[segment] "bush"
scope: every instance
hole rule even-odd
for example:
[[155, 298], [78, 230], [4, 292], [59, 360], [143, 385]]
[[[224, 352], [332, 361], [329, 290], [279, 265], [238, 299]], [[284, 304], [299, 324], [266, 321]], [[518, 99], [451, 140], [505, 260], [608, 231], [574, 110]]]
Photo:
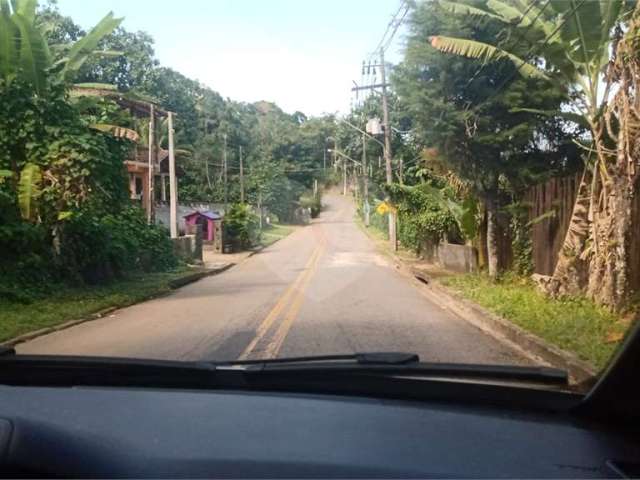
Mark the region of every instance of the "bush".
[[258, 243], [260, 238], [259, 223], [259, 217], [253, 213], [250, 206], [243, 204], [233, 204], [226, 213], [224, 218], [225, 242], [233, 245], [234, 250], [245, 249], [250, 248]]
[[0, 298], [6, 298], [13, 301], [27, 303], [50, 290], [56, 279], [49, 236], [46, 229], [41, 225], [35, 225], [28, 223], [19, 222], [0, 225], [0, 251], [2, 255], [0, 262]]
[[102, 215], [89, 209], [74, 217], [65, 227], [63, 236], [62, 259], [68, 269], [71, 276], [78, 274], [83, 282], [97, 283], [109, 280], [114, 277], [122, 277], [131, 271], [161, 271], [175, 266], [177, 262], [167, 230], [159, 225], [147, 225], [143, 210], [130, 206], [115, 214]]
[[320, 190], [319, 190], [317, 195], [314, 196], [312, 193], [306, 193], [300, 197], [299, 203], [302, 208], [309, 208], [311, 212], [311, 218], [317, 218], [321, 212], [322, 206], [322, 194]]

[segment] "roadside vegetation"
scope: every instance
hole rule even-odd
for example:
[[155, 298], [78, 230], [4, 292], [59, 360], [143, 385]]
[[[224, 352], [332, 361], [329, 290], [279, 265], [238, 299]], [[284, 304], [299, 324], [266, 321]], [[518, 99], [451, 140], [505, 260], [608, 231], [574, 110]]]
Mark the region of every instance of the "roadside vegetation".
[[598, 369], [604, 368], [629, 326], [628, 320], [612, 313], [605, 308], [596, 306], [593, 302], [585, 298], [574, 298], [550, 299], [538, 290], [532, 282], [524, 278], [508, 275], [496, 282], [484, 275], [453, 275], [439, 281], [473, 301], [554, 345], [574, 353]]
[[[447, 282], [473, 300], [560, 347], [572, 351], [601, 368], [640, 312], [633, 300], [640, 288], [640, 202], [640, 173], [633, 148], [638, 141], [637, 91], [640, 14], [638, 2], [553, 2], [428, 0], [411, 5], [404, 59], [393, 70], [390, 104], [393, 184], [388, 184], [383, 169], [374, 168], [369, 177], [370, 206], [385, 204], [381, 214], [372, 211], [370, 231], [383, 238], [387, 237], [387, 211], [397, 212], [399, 244], [424, 261], [438, 263], [434, 248], [445, 242], [476, 248], [481, 276], [452, 277]], [[352, 158], [378, 159], [382, 150], [371, 140], [363, 153], [361, 136], [341, 126], [338, 140]], [[360, 102], [348, 120], [362, 125], [362, 118], [383, 117], [378, 97], [370, 97]], [[362, 192], [363, 178], [355, 178], [353, 192]], [[363, 201], [358, 212], [363, 219]]]
[[265, 247], [269, 246], [275, 243], [280, 240], [285, 238], [295, 231], [296, 227], [295, 226], [280, 224], [272, 224], [264, 227], [261, 237], [261, 245]]
[[[86, 95], [87, 88], [117, 93], [117, 97], [176, 112], [176, 141], [181, 175], [177, 184], [181, 201], [227, 203], [226, 234], [234, 250], [270, 243], [288, 233], [284, 224], [320, 214], [322, 185], [348, 185], [363, 216], [366, 190], [372, 230], [386, 237], [389, 212], [397, 216], [399, 242], [429, 262], [438, 243], [448, 242], [475, 248], [485, 277], [461, 277], [450, 282], [464, 294], [549, 340], [601, 366], [617, 342], [633, 297], [640, 289], [640, 175], [636, 145], [640, 142], [637, 83], [640, 76], [640, 7], [625, 1], [540, 2], [515, 0], [428, 0], [411, 3], [404, 57], [390, 72], [389, 107], [392, 161], [387, 170], [380, 140], [361, 136], [367, 120], [384, 118], [378, 95], [359, 97], [345, 120], [356, 129], [330, 115], [310, 119], [302, 112], [287, 113], [271, 102], [244, 103], [222, 98], [217, 92], [160, 64], [155, 56], [152, 37], [142, 32], [128, 32], [111, 13], [87, 32], [59, 12], [54, 1], [38, 7], [32, 0], [0, 0], [0, 41], [0, 210], [0, 297], [10, 330], [22, 331], [18, 317], [28, 329], [29, 319], [11, 310], [35, 311], [36, 303], [71, 315], [79, 305], [61, 306], [71, 291], [83, 296], [107, 290], [148, 275], [170, 275], [179, 265], [164, 227], [149, 224], [138, 200], [132, 201], [124, 163], [136, 149], [149, 147], [148, 123], [106, 96]], [[277, 223], [260, 233], [258, 212], [267, 212]], [[376, 83], [376, 62], [362, 67], [365, 82]], [[574, 186], [560, 192], [555, 187], [564, 179], [577, 179]], [[55, 321], [43, 313], [32, 323]], [[167, 149], [167, 138], [160, 136], [156, 146]], [[540, 267], [553, 260], [553, 269]], [[543, 225], [542, 236], [532, 232]]]
[[[313, 213], [319, 213], [311, 192], [316, 179], [323, 183], [322, 161], [326, 138], [331, 134], [332, 117], [309, 119], [302, 113], [287, 114], [271, 102], [244, 103], [222, 98], [217, 92], [158, 63], [150, 35], [126, 31], [114, 14], [108, 14], [93, 28], [85, 30], [59, 12], [55, 2], [40, 3], [28, 0], [0, 0], [0, 30], [11, 35], [0, 35], [0, 46], [4, 60], [0, 64], [0, 229], [0, 299], [7, 328], [15, 332], [84, 312], [109, 302], [101, 292], [116, 296], [119, 288], [124, 298], [138, 298], [137, 289], [126, 291], [141, 278], [169, 278], [180, 265], [165, 227], [149, 224], [140, 200], [132, 200], [125, 161], [134, 158], [138, 149], [149, 149], [149, 121], [113, 100], [109, 92], [139, 107], [154, 105], [175, 113], [176, 151], [181, 172], [178, 184], [180, 201], [233, 204], [227, 219], [228, 237], [236, 249], [250, 248], [260, 243], [256, 208], [286, 222], [293, 220], [298, 209], [311, 199]], [[52, 308], [51, 317], [38, 315], [28, 320], [36, 305], [43, 310]], [[159, 133], [156, 139], [158, 148], [168, 149], [167, 135]], [[242, 193], [240, 187], [240, 158], [244, 168]], [[227, 170], [224, 174], [220, 159], [227, 158]], [[160, 200], [160, 187], [155, 188], [156, 200]], [[94, 89], [108, 94], [95, 95]], [[75, 294], [83, 301], [73, 301]]]
[[193, 273], [193, 269], [182, 267], [165, 272], [130, 275], [127, 279], [116, 281], [103, 285], [56, 288], [49, 294], [27, 304], [10, 300], [6, 298], [0, 298], [0, 342], [37, 330], [62, 324], [69, 321], [85, 319], [93, 314], [112, 307], [120, 308], [171, 292], [170, 282]]

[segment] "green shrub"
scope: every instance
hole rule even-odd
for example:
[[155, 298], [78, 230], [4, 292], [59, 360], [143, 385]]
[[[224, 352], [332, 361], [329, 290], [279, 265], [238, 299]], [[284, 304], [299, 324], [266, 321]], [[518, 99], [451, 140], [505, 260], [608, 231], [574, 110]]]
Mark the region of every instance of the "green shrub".
[[321, 212], [322, 206], [322, 194], [320, 190], [319, 190], [317, 195], [313, 195], [312, 193], [307, 193], [301, 196], [299, 202], [300, 206], [304, 208], [309, 208], [311, 212], [311, 218], [317, 218]]
[[177, 262], [167, 230], [160, 226], [147, 224], [144, 213], [140, 208], [129, 206], [117, 213], [103, 215], [89, 208], [73, 218], [64, 228], [62, 257], [71, 277], [76, 272], [84, 283], [98, 283], [116, 277], [124, 277], [127, 272], [140, 271], [144, 272], [161, 271], [175, 266]]
[[250, 248], [258, 243], [260, 238], [259, 224], [259, 220], [258, 216], [254, 214], [250, 206], [243, 204], [233, 204], [226, 213], [224, 219], [225, 243], [232, 243], [234, 250]]
[[27, 303], [50, 290], [56, 279], [49, 236], [47, 230], [41, 225], [19, 222], [19, 223], [0, 224], [0, 251], [3, 255], [0, 259], [0, 298], [6, 298], [13, 301]]

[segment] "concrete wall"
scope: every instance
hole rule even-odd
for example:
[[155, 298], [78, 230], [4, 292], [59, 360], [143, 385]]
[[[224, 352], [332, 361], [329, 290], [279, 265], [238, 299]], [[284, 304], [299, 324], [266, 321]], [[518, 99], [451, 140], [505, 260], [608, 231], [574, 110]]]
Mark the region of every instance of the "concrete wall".
[[435, 257], [437, 263], [443, 268], [454, 271], [464, 273], [473, 273], [478, 271], [478, 255], [477, 250], [473, 247], [465, 245], [459, 245], [447, 243], [442, 243], [437, 246]]
[[172, 239], [175, 254], [180, 258], [185, 261], [192, 264], [203, 264], [203, 251], [202, 228], [201, 224], [195, 226], [191, 226], [190, 231], [192, 233]]

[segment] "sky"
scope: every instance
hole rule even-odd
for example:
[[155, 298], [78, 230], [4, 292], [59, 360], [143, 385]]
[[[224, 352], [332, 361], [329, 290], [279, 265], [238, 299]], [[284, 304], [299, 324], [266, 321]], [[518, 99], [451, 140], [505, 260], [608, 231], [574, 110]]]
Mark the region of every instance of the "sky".
[[[233, 100], [251, 102], [262, 100], [276, 102], [285, 112], [301, 111], [308, 115], [348, 111], [350, 107], [352, 81], [359, 81], [362, 61], [376, 48], [394, 14], [401, 4], [400, 0], [113, 0], [57, 0], [60, 11], [85, 28], [93, 26], [109, 11], [125, 19], [123, 25], [127, 30], [148, 32], [154, 37], [156, 54], [161, 63], [201, 82]], [[400, 60], [404, 37], [402, 27], [387, 52], [387, 60], [393, 64]]]

